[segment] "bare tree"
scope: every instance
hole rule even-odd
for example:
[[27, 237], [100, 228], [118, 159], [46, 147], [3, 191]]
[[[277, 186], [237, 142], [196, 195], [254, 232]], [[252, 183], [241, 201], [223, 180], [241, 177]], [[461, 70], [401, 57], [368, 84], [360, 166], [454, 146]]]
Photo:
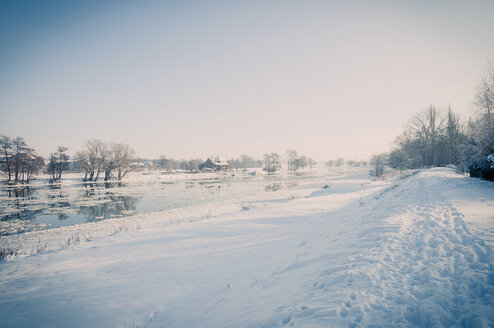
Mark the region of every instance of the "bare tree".
[[254, 158], [245, 154], [242, 154], [238, 160], [240, 169], [241, 168], [251, 168], [255, 167], [255, 162]]
[[494, 112], [494, 66], [491, 64], [489, 64], [487, 73], [481, 77], [481, 81], [477, 87], [476, 93], [474, 97], [474, 102], [477, 107], [482, 110], [485, 114], [490, 115]]
[[373, 176], [379, 177], [383, 175], [385, 171], [385, 167], [387, 160], [387, 154], [383, 153], [379, 154], [376, 154], [371, 157], [369, 162], [371, 166], [370, 170], [370, 174]]
[[303, 170], [306, 165], [307, 165], [308, 161], [307, 157], [305, 156], [300, 156], [297, 160], [297, 167], [299, 167]]
[[12, 138], [8, 136], [0, 136], [0, 147], [3, 158], [2, 165], [2, 169], [7, 175], [7, 183], [18, 183], [29, 182], [33, 174], [37, 174], [44, 164], [43, 158], [34, 154], [34, 150], [27, 145], [23, 138], [20, 137]]
[[429, 126], [429, 130], [433, 162], [433, 166], [436, 166], [437, 162], [437, 146], [438, 136], [441, 132], [443, 122], [439, 116], [437, 111], [432, 104], [427, 112], [427, 119]]
[[100, 140], [94, 139], [86, 142], [86, 149], [88, 157], [88, 161], [91, 169], [89, 179], [91, 181], [97, 181], [102, 170], [104, 169], [103, 166], [108, 155], [107, 148], [105, 144]]
[[270, 173], [272, 172], [276, 172], [280, 167], [280, 157], [279, 155], [275, 153], [270, 153], [272, 154], [265, 154], [263, 163], [264, 165], [263, 170]]
[[78, 163], [78, 167], [85, 173], [84, 181], [97, 181], [101, 172], [104, 170], [103, 165], [108, 157], [108, 153], [107, 146], [100, 140], [94, 139], [86, 142], [85, 149], [81, 151], [76, 153], [76, 159]]
[[295, 150], [287, 149], [286, 152], [285, 158], [285, 162], [287, 165], [287, 169], [289, 172], [293, 172], [297, 170], [298, 168], [298, 158], [297, 151]]
[[164, 155], [161, 155], [159, 159], [153, 160], [153, 164], [158, 168], [162, 170], [166, 170], [171, 171], [174, 169], [175, 169], [175, 160], [170, 158], [168, 158]]
[[46, 172], [51, 175], [51, 181], [56, 181], [57, 173], [57, 156], [53, 153], [51, 153], [50, 156], [49, 160], [47, 165]]
[[434, 106], [431, 104], [428, 110], [420, 112], [411, 119], [410, 128], [415, 134], [418, 140], [421, 144], [422, 156], [424, 165], [428, 165], [437, 166], [437, 146], [440, 135], [444, 126], [444, 120]]
[[118, 162], [117, 156], [115, 152], [114, 151], [114, 146], [113, 144], [109, 146], [105, 145], [104, 146], [101, 155], [103, 160], [101, 165], [104, 173], [104, 181], [108, 181], [112, 179], [113, 173], [116, 168], [117, 168]]
[[86, 149], [76, 154], [78, 165], [85, 173], [84, 181], [97, 181], [102, 172], [104, 175], [104, 180], [107, 181], [114, 179], [122, 180], [128, 172], [134, 169], [135, 153], [128, 145], [118, 143], [108, 144], [98, 140], [91, 140], [86, 143]]
[[311, 170], [316, 164], [315, 160], [311, 158], [309, 158], [307, 159], [309, 167]]
[[23, 169], [27, 160], [30, 159], [27, 155], [31, 152], [33, 152], [33, 149], [29, 148], [25, 141], [22, 137], [17, 137], [12, 140], [13, 148], [13, 152], [14, 174], [14, 183], [18, 184], [17, 183], [23, 180], [21, 176], [24, 171]]
[[85, 176], [84, 177], [84, 181], [87, 181], [89, 176], [92, 169], [91, 167], [91, 163], [89, 161], [89, 155], [87, 151], [81, 151], [76, 153], [75, 158], [76, 167], [80, 170], [84, 172]]
[[400, 171], [400, 175], [403, 175], [403, 170], [404, 170], [409, 167], [409, 159], [407, 154], [404, 150], [400, 149], [398, 149], [390, 152], [388, 162], [390, 166], [390, 167], [401, 170]]
[[464, 136], [461, 129], [460, 121], [458, 115], [454, 113], [449, 106], [448, 110], [446, 126], [445, 130], [445, 134], [446, 144], [448, 156], [448, 162], [452, 163], [458, 166], [461, 162], [460, 157], [460, 147], [464, 139]]
[[1, 137], [0, 135], [0, 145], [2, 153], [4, 159], [2, 163], [2, 170], [6, 172], [7, 174], [7, 181], [9, 185], [12, 180], [13, 165], [12, 161], [13, 151], [13, 141], [11, 137], [2, 135]]
[[135, 154], [134, 150], [127, 145], [119, 143], [120, 144], [113, 144], [112, 147], [113, 156], [116, 162], [115, 168], [117, 172], [116, 178], [119, 180], [123, 179], [126, 175], [134, 169], [133, 164], [135, 160]]
[[32, 177], [32, 176], [37, 174], [41, 171], [45, 164], [44, 159], [43, 157], [34, 155], [32, 154], [27, 154], [24, 166], [23, 180], [24, 178], [24, 173], [25, 175], [25, 180], [28, 184], [29, 183]]
[[70, 156], [66, 153], [68, 150], [68, 148], [60, 145], [55, 153], [50, 154], [50, 159], [48, 165], [48, 171], [51, 175], [52, 181], [60, 181], [62, 176], [63, 171], [69, 167], [69, 162]]

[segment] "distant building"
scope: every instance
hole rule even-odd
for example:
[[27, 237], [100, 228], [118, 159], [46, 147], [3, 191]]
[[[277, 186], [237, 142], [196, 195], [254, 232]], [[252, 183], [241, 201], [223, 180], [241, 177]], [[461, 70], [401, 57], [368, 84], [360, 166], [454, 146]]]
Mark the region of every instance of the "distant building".
[[203, 163], [199, 165], [199, 170], [204, 171], [227, 171], [229, 167], [229, 163], [227, 162], [223, 159], [218, 156], [213, 159], [209, 158]]

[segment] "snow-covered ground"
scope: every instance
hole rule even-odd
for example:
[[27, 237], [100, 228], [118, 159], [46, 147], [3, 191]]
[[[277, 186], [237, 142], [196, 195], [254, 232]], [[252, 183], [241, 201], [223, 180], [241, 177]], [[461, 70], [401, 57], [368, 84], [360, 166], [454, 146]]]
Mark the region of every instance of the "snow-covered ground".
[[428, 170], [402, 180], [390, 181], [372, 180], [367, 176], [334, 177], [326, 180], [327, 188], [314, 187], [312, 191], [274, 199], [253, 200], [247, 204], [234, 203], [199, 205], [185, 209], [166, 211], [131, 217], [0, 238], [0, 247], [11, 246], [18, 254], [0, 262], [0, 326], [11, 327], [293, 327], [493, 327], [494, 320], [494, 183], [457, 175], [450, 168]]

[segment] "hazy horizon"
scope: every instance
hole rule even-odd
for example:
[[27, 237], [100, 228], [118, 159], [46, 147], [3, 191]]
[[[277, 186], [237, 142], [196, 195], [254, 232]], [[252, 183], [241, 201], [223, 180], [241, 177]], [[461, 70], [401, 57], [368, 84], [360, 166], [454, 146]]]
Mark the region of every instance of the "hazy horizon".
[[320, 161], [342, 157], [348, 159], [367, 159], [371, 154], [386, 151], [410, 116], [432, 104], [441, 110], [450, 106], [465, 117], [471, 109], [474, 89], [486, 67], [488, 58], [494, 55], [493, 1], [394, 2], [390, 1], [352, 1], [343, 3], [322, 1], [294, 2], [158, 2], [70, 2], [2, 1], [0, 8], [0, 134], [23, 137], [39, 154], [46, 156], [60, 145], [68, 146], [71, 154], [82, 149], [86, 140], [95, 139], [129, 144], [140, 157], [205, 158], [211, 155], [233, 158], [245, 153], [259, 159], [266, 152], [282, 152], [289, 148]]

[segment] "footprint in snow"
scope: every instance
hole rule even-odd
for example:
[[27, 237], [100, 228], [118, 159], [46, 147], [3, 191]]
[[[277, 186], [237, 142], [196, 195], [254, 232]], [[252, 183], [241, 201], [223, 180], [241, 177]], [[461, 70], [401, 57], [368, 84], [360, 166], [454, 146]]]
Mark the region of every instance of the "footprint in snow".
[[286, 315], [282, 318], [281, 323], [284, 325], [288, 324], [291, 320], [292, 318], [292, 314], [290, 313]]

